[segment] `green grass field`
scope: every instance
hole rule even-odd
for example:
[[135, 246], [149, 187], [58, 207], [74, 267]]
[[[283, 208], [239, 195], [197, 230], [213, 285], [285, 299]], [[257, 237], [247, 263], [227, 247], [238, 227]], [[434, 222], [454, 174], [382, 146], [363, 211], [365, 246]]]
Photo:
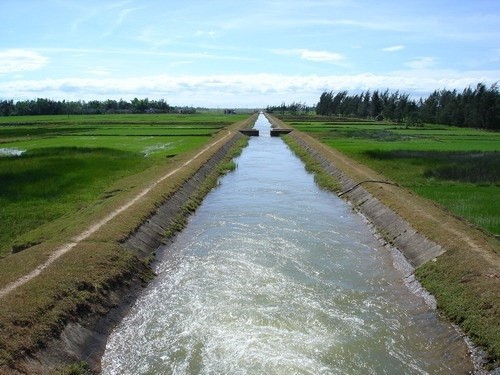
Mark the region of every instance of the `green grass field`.
[[308, 133], [326, 144], [367, 165], [392, 180], [413, 190], [424, 197], [434, 200], [455, 214], [495, 234], [500, 234], [500, 206], [497, 201], [500, 194], [500, 133], [464, 128], [460, 128], [436, 125], [428, 125], [418, 128], [409, 128], [386, 123], [360, 122], [289, 121], [294, 128]]
[[[386, 205], [400, 214], [420, 233], [441, 245], [445, 250], [444, 254], [416, 268], [415, 275], [424, 288], [436, 298], [438, 311], [450, 321], [458, 325], [465, 334], [486, 353], [484, 357], [484, 368], [488, 371], [499, 367], [500, 361], [500, 306], [498, 260], [499, 251], [498, 240], [487, 232], [499, 233], [500, 208], [498, 204], [500, 173], [500, 133], [429, 125], [415, 129], [376, 122], [338, 122], [319, 117], [301, 118], [284, 118], [284, 121], [349, 157], [348, 163], [335, 152], [338, 161], [348, 176], [354, 175], [356, 182], [368, 178], [366, 166], [391, 180], [407, 187], [407, 190], [366, 188]], [[304, 134], [295, 134], [296, 138], [307, 140]], [[363, 165], [354, 165], [351, 160], [357, 160]], [[451, 210], [458, 218], [448, 214]], [[418, 195], [428, 198], [423, 200]]]
[[[58, 336], [68, 323], [103, 314], [120, 303], [113, 297], [123, 288], [139, 288], [155, 276], [149, 266], [153, 257], [139, 258], [121, 246], [120, 242], [129, 235], [221, 148], [230, 132], [252, 125], [256, 118], [247, 114], [226, 116], [210, 113], [201, 115], [164, 115], [112, 116], [0, 118], [0, 187], [0, 286], [5, 286], [35, 270], [60, 248], [122, 208], [147, 190], [138, 202], [103, 224], [94, 232], [48, 266], [40, 275], [3, 297], [0, 313], [0, 373], [24, 371], [23, 361]], [[220, 174], [235, 167], [231, 161], [237, 151], [245, 146], [242, 138], [182, 208], [186, 212], [193, 209], [207, 191], [215, 185]], [[164, 234], [171, 234], [183, 227], [185, 216], [179, 215]], [[51, 373], [81, 373], [71, 366], [68, 370], [62, 360]], [[210, 142], [215, 146], [200, 152]], [[18, 252], [10, 254], [13, 244]]]
[[73, 215], [88, 206], [96, 203], [110, 195], [110, 188], [116, 181], [138, 173], [155, 165], [167, 163], [177, 155], [199, 148], [224, 127], [249, 116], [245, 115], [224, 116], [219, 114], [185, 115], [125, 115], [0, 117], [0, 235], [0, 257], [7, 256], [18, 244], [22, 247], [25, 242], [22, 238], [29, 232], [49, 222], [67, 215]]

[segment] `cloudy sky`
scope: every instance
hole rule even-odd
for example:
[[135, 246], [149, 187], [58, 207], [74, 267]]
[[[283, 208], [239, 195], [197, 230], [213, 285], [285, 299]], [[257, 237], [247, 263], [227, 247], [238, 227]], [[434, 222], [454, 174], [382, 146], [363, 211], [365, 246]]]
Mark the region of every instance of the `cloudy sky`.
[[217, 107], [259, 107], [293, 101], [315, 104], [324, 90], [347, 90], [351, 93], [370, 89], [399, 90], [417, 97], [441, 88], [460, 89], [481, 82], [490, 85], [500, 80], [500, 0], [246, 0], [0, 0], [0, 99], [34, 99], [38, 97], [73, 100], [150, 98], [166, 100], [169, 104]]

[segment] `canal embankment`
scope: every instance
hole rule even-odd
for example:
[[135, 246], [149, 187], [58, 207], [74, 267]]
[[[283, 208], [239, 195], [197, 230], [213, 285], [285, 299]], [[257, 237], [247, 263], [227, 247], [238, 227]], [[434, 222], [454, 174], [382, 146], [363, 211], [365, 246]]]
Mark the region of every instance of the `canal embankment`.
[[[500, 331], [499, 327], [500, 305], [498, 296], [500, 292], [500, 265], [498, 240], [491, 235], [455, 216], [435, 203], [418, 196], [410, 190], [388, 180], [383, 176], [304, 133], [293, 131], [288, 137], [311, 156], [322, 169], [336, 180], [338, 193], [366, 218], [387, 245], [398, 249], [412, 266], [408, 271], [407, 280], [417, 280], [436, 298], [438, 310], [448, 319], [459, 326], [475, 345], [470, 348], [474, 350], [478, 368], [485, 365], [487, 369], [498, 368], [500, 357]], [[276, 127], [282, 128], [291, 126], [268, 114], [269, 121]]]
[[[324, 169], [338, 180], [340, 193], [373, 224], [379, 234], [386, 242], [402, 251], [413, 268], [407, 275], [408, 280], [412, 280], [415, 268], [417, 276], [421, 269], [440, 283], [448, 282], [444, 274], [431, 270], [437, 265], [441, 270], [452, 262], [459, 272], [462, 287], [479, 275], [495, 282], [498, 275], [494, 256], [483, 250], [493, 248], [491, 242], [470, 228], [464, 231], [460, 220], [449, 225], [450, 215], [434, 205], [421, 199], [402, 187], [389, 183], [381, 176], [363, 166], [352, 161], [303, 133], [293, 131], [289, 136], [318, 161]], [[142, 292], [147, 279], [141, 273], [147, 275], [150, 270], [147, 263], [155, 259], [155, 252], [159, 245], [169, 241], [176, 232], [183, 228], [186, 219], [203, 197], [199, 189], [223, 160], [233, 142], [243, 135], [236, 135], [211, 155], [208, 161], [200, 163], [200, 168], [165, 199], [158, 203], [153, 211], [143, 219], [139, 225], [120, 241], [122, 247], [131, 251], [140, 259], [137, 274], [125, 273], [108, 292], [99, 314], [82, 312], [82, 317], [69, 323], [61, 333], [41, 351], [32, 356], [32, 360], [27, 361], [24, 368], [47, 369], [63, 363], [70, 363], [80, 360], [88, 362], [93, 369], [100, 370], [100, 360], [109, 332], [128, 312], [131, 305]], [[456, 260], [464, 255], [456, 248], [468, 245], [474, 256], [466, 256], [464, 260]], [[470, 303], [484, 305], [482, 294]], [[482, 262], [484, 268], [479, 271], [476, 267], [477, 262]], [[287, 124], [278, 124], [281, 129]], [[208, 186], [201, 189], [208, 192]], [[450, 255], [446, 262], [441, 261]], [[442, 308], [439, 297], [438, 306]], [[467, 268], [462, 265], [465, 260]]]
[[[52, 308], [64, 303], [62, 315], [54, 316], [50, 331], [41, 338], [36, 329], [36, 321], [26, 325], [33, 330], [24, 331], [25, 339], [12, 342], [13, 348], [24, 348], [9, 354], [6, 347], [2, 354], [6, 360], [0, 362], [0, 373], [52, 373], [74, 369], [99, 371], [100, 358], [110, 331], [120, 321], [154, 275], [150, 265], [155, 257], [156, 244], [166, 241], [182, 229], [187, 218], [201, 201], [203, 197], [217, 182], [218, 177], [231, 168], [231, 160], [244, 145], [245, 136], [238, 131], [256, 121], [254, 116], [223, 131], [207, 146], [186, 161], [181, 161], [180, 167], [162, 177], [144, 194], [128, 203], [108, 220], [93, 224], [91, 232], [80, 242], [74, 242], [70, 250], [45, 269], [31, 281], [22, 284], [2, 297], [6, 302], [15, 300], [20, 306], [26, 289], [31, 290], [36, 283], [43, 285], [46, 278], [63, 278], [66, 267], [81, 268], [83, 272], [100, 281], [90, 285], [87, 281], [70, 280], [78, 286], [74, 296], [67, 294], [52, 303]], [[81, 261], [89, 256], [97, 264]], [[31, 343], [34, 334], [38, 335], [38, 342]], [[157, 224], [160, 215], [163, 221], [161, 229]], [[166, 185], [167, 193], [161, 189]], [[53, 316], [47, 314], [47, 319]]]
[[210, 192], [174, 242], [161, 248], [155, 268], [157, 275], [110, 337], [102, 361], [103, 373], [111, 375], [129, 373], [242, 373], [251, 374], [392, 372], [397, 373], [442, 373], [467, 374], [472, 368], [465, 344], [456, 331], [404, 285], [401, 274], [393, 265], [392, 258], [360, 216], [344, 201], [333, 194], [318, 187], [313, 176], [280, 138], [270, 136], [269, 122], [261, 115], [255, 125], [262, 136], [249, 138], [249, 144], [235, 161], [239, 167], [221, 179], [218, 187]]

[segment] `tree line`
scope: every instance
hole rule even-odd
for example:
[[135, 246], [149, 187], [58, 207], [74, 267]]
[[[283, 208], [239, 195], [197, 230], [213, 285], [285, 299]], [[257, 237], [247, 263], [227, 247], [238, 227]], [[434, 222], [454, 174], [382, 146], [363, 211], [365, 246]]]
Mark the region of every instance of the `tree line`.
[[170, 106], [164, 99], [154, 100], [135, 98], [129, 101], [121, 99], [119, 101], [110, 99], [102, 101], [95, 100], [89, 101], [59, 101], [43, 98], [39, 98], [35, 100], [26, 100], [14, 102], [13, 100], [0, 100], [0, 116], [23, 115], [61, 115], [90, 114], [114, 114], [147, 113], [166, 113], [177, 112], [181, 110], [185, 113], [189, 112], [191, 108], [179, 108]]
[[314, 107], [309, 106], [305, 103], [297, 102], [293, 102], [287, 105], [285, 102], [282, 102], [281, 105], [267, 106], [266, 112], [271, 113], [278, 113], [283, 114], [288, 113], [292, 115], [296, 115], [309, 114], [310, 112], [314, 112]]
[[500, 129], [500, 95], [497, 83], [488, 88], [482, 83], [478, 83], [474, 89], [469, 87], [460, 92], [456, 90], [436, 90], [426, 98], [412, 99], [406, 93], [383, 91], [368, 91], [353, 95], [349, 95], [347, 91], [333, 92], [323, 92], [316, 106], [316, 114], [330, 116], [353, 117], [365, 119], [384, 120], [416, 126], [426, 123], [435, 123], [463, 127], [470, 127], [495, 130]]

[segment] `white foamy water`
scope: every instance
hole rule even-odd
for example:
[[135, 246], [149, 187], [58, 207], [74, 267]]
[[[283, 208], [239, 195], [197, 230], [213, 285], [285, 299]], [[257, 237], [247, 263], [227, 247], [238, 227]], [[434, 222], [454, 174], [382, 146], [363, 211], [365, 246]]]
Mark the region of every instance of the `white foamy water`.
[[[393, 267], [390, 253], [376, 240], [359, 215], [353, 213], [345, 203], [332, 194], [319, 190], [301, 163], [280, 139], [262, 136], [253, 139], [237, 161], [238, 169], [223, 178], [219, 187], [210, 193], [174, 244], [164, 249], [156, 266], [158, 276], [110, 338], [102, 362], [103, 374], [466, 374], [471, 368], [465, 345], [453, 328], [441, 321], [421, 298], [411, 293], [403, 283], [401, 274]], [[260, 116], [256, 127], [268, 128], [268, 122]]]
[[3, 156], [19, 156], [23, 154], [27, 150], [22, 150], [14, 148], [0, 148], [0, 157]]
[[153, 145], [148, 146], [144, 148], [143, 153], [144, 157], [148, 157], [159, 152], [161, 152], [167, 150], [172, 149], [173, 145], [172, 147], [173, 142], [168, 142], [166, 143], [160, 143]]

